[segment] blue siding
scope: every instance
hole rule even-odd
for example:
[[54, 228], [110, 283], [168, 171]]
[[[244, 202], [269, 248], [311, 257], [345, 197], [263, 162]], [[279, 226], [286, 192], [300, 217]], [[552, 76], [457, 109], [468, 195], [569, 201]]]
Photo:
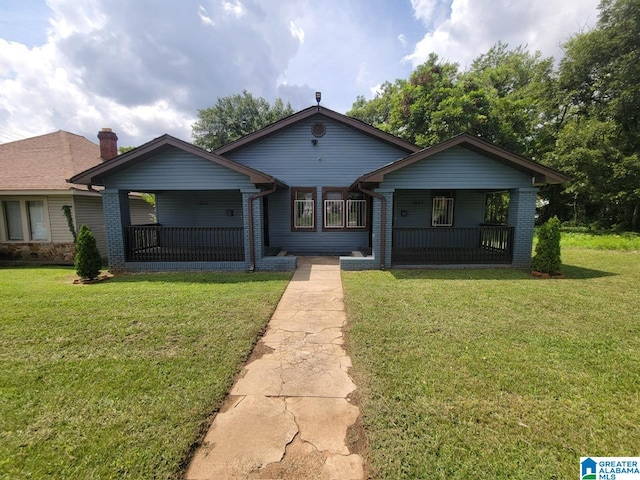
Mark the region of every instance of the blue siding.
[[[156, 199], [159, 223], [165, 226], [224, 227], [243, 227], [242, 206], [242, 196], [239, 190], [234, 191], [199, 191], [185, 192], [165, 191], [156, 193]], [[233, 216], [227, 216], [227, 210], [233, 210]]]
[[287, 191], [278, 192], [271, 195], [268, 200], [270, 229], [269, 235], [271, 246], [277, 246], [285, 250], [303, 253], [326, 253], [349, 252], [358, 248], [369, 246], [369, 235], [367, 231], [356, 230], [322, 231], [322, 189], [318, 187], [316, 209], [316, 231], [291, 231], [291, 212], [290, 208], [291, 192]]
[[423, 228], [431, 225], [431, 190], [397, 190], [394, 194], [394, 205], [393, 226], [401, 228]]
[[[348, 252], [360, 247], [369, 247], [369, 232], [360, 230], [322, 231], [322, 187], [348, 187], [361, 175], [406, 156], [407, 152], [370, 137], [320, 115], [308, 119], [258, 143], [227, 154], [228, 158], [276, 177], [292, 187], [317, 187], [316, 221], [317, 227], [314, 232], [291, 231], [291, 191], [276, 192], [269, 196], [270, 245], [296, 252], [322, 253]], [[314, 137], [311, 132], [312, 125], [318, 122], [324, 123], [326, 131], [314, 147], [311, 141]]]
[[471, 190], [454, 191], [454, 227], [477, 227], [483, 222], [484, 216], [484, 210], [485, 194], [483, 191]]
[[172, 148], [148, 160], [113, 175], [106, 179], [105, 186], [107, 188], [141, 191], [176, 190], [227, 190], [231, 188], [255, 188], [247, 176], [178, 149]]
[[[227, 154], [228, 158], [274, 176], [291, 186], [349, 186], [361, 175], [406, 156], [407, 152], [387, 144], [319, 115], [309, 119], [257, 143]], [[318, 143], [314, 146], [310, 141], [315, 138], [311, 132], [312, 124], [322, 122], [326, 127], [325, 135], [317, 139]]]
[[[396, 190], [394, 197], [394, 207], [393, 226], [401, 228], [422, 228], [431, 226], [432, 202], [432, 190]], [[454, 198], [454, 227], [477, 227], [482, 223], [484, 214], [484, 191], [478, 190], [453, 190]], [[406, 216], [401, 216], [404, 210]]]
[[381, 187], [386, 188], [409, 189], [496, 189], [526, 188], [532, 186], [532, 178], [524, 173], [462, 147], [455, 147], [386, 175]]

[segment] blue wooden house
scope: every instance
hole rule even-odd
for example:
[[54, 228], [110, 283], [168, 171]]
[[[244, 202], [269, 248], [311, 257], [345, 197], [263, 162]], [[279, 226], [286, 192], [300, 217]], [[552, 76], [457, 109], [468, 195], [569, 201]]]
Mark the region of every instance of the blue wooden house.
[[[516, 268], [529, 268], [530, 262], [538, 185], [568, 181], [561, 173], [511, 153], [466, 133], [425, 150], [359, 121], [320, 106], [310, 107], [210, 153], [166, 134], [69, 179], [76, 184], [101, 185], [111, 271], [194, 270], [294, 270], [297, 255], [339, 255], [342, 268], [352, 270], [435, 265], [506, 265]], [[155, 193], [157, 224], [133, 225], [131, 219], [128, 192]]]

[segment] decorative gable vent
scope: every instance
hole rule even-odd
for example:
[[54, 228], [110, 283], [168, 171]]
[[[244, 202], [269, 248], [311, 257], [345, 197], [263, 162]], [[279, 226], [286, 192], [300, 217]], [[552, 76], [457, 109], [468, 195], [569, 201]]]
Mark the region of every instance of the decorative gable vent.
[[311, 130], [314, 137], [320, 137], [324, 136], [326, 132], [326, 128], [324, 124], [320, 123], [315, 123], [314, 125], [313, 123]]

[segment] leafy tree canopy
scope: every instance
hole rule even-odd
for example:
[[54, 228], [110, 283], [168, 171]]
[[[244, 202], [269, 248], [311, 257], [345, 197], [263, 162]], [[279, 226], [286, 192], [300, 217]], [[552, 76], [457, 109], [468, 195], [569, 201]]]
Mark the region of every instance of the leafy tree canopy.
[[274, 101], [272, 105], [262, 97], [255, 98], [252, 94], [245, 90], [240, 94], [218, 98], [214, 106], [198, 110], [198, 119], [192, 126], [192, 137], [195, 145], [210, 151], [214, 150], [247, 134], [251, 133], [294, 113], [290, 103], [285, 104], [279, 97]]
[[500, 42], [473, 61], [467, 71], [460, 71], [458, 64], [443, 61], [434, 53], [407, 78], [385, 83], [371, 101], [359, 96], [347, 114], [423, 147], [429, 146], [465, 132], [482, 137], [516, 153], [564, 171], [573, 177], [574, 181], [565, 186], [545, 186], [540, 194], [547, 200], [539, 220], [545, 220], [557, 214], [564, 221], [572, 220], [577, 224], [640, 230], [640, 76], [640, 0], [601, 0], [597, 25], [591, 30], [574, 35], [564, 46], [564, 56], [556, 69], [551, 58], [543, 58], [539, 52], [530, 53], [523, 46], [512, 49]]

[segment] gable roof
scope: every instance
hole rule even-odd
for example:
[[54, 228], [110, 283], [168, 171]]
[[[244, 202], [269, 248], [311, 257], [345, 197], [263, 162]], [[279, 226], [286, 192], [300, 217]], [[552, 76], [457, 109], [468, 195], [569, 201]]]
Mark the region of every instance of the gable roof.
[[321, 106], [312, 106], [280, 120], [259, 130], [227, 144], [213, 151], [219, 155], [223, 155], [266, 138], [294, 125], [316, 115], [320, 115], [326, 117], [364, 134], [388, 144], [392, 145], [410, 153], [420, 150], [420, 147], [393, 135], [378, 129], [366, 123], [356, 119], [339, 113]]
[[466, 133], [455, 136], [448, 140], [427, 148], [423, 149], [404, 158], [386, 165], [362, 176], [357, 179], [352, 186], [361, 183], [379, 183], [384, 180], [384, 176], [414, 163], [426, 159], [453, 147], [459, 146], [470, 150], [528, 174], [534, 178], [534, 185], [563, 183], [569, 181], [569, 177], [551, 168], [542, 165], [515, 154], [473, 135]]
[[272, 176], [230, 160], [214, 153], [208, 152], [192, 144], [176, 138], [170, 135], [165, 134], [134, 149], [82, 172], [70, 178], [69, 182], [87, 185], [104, 185], [104, 178], [108, 176], [133, 166], [169, 149], [176, 148], [192, 154], [216, 164], [223, 166], [237, 172], [248, 176], [250, 181], [255, 184], [275, 184], [280, 187], [288, 187], [284, 183]]
[[60, 130], [56, 132], [0, 145], [0, 191], [67, 190], [78, 189], [87, 190], [87, 186], [68, 184], [66, 179], [84, 170], [101, 163], [99, 146], [83, 137], [69, 132]]

